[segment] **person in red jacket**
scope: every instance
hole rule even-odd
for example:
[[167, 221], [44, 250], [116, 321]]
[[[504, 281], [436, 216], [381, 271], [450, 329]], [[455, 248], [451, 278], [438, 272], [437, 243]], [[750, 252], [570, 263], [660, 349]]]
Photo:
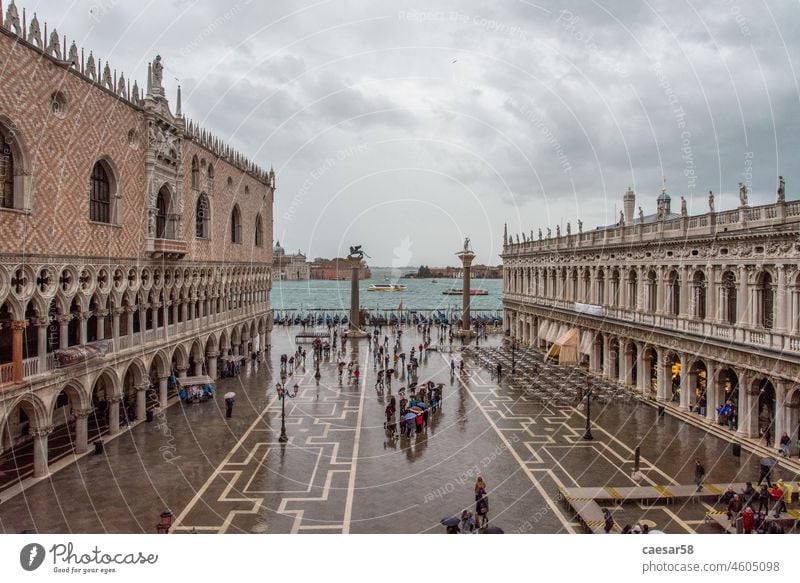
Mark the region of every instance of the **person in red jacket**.
[[770, 495], [772, 500], [775, 504], [774, 511], [774, 515], [777, 519], [779, 517], [781, 512], [786, 510], [786, 506], [783, 497], [784, 493], [782, 489], [778, 483], [775, 483], [770, 491]]
[[744, 533], [747, 534], [751, 534], [755, 525], [755, 514], [751, 506], [749, 504], [744, 510], [742, 514], [742, 525]]

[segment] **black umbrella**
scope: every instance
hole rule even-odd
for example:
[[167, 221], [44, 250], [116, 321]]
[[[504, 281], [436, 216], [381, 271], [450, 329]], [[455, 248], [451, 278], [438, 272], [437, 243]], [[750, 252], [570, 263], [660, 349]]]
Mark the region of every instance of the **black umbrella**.
[[460, 518], [455, 516], [451, 516], [453, 517], [444, 518], [440, 521], [443, 526], [450, 527], [454, 527], [459, 525], [460, 523]]
[[484, 534], [505, 534], [503, 530], [499, 527], [495, 526], [489, 526], [482, 530], [483, 535]]

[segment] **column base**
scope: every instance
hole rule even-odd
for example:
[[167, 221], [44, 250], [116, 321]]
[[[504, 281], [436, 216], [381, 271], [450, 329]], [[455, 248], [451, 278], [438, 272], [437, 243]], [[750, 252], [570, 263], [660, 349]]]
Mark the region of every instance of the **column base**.
[[347, 338], [363, 338], [368, 336], [368, 333], [366, 331], [359, 329], [349, 329], [341, 335]]
[[454, 336], [456, 337], [466, 339], [468, 340], [476, 336], [475, 332], [471, 330], [462, 330], [455, 331]]

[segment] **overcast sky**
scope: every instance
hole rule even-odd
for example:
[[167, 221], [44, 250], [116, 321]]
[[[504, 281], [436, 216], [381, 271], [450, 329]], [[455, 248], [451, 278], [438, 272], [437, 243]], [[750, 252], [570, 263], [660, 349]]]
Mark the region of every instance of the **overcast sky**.
[[585, 229], [616, 221], [625, 189], [632, 186], [645, 213], [653, 212], [664, 175], [676, 211], [685, 195], [691, 213], [706, 212], [708, 190], [715, 191], [717, 210], [737, 206], [739, 181], [750, 183], [750, 204], [773, 202], [779, 173], [787, 180], [787, 200], [800, 198], [798, 73], [800, 5], [796, 2], [682, 1], [529, 2], [525, 1], [252, 1], [45, 0], [17, 2], [120, 71], [144, 84], [147, 62], [162, 54], [169, 97], [181, 80], [185, 113], [278, 174], [274, 214], [275, 235], [289, 251], [301, 249], [311, 257], [345, 254], [349, 245], [362, 243], [373, 265], [449, 264], [468, 235], [480, 262], [498, 264], [504, 222], [514, 234], [581, 220]]

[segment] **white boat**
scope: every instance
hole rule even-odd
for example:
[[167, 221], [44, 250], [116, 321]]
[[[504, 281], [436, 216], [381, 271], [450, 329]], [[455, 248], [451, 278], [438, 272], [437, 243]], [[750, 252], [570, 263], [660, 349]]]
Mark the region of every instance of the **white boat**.
[[407, 291], [407, 286], [398, 284], [374, 284], [369, 286], [367, 291], [389, 291], [400, 292]]

